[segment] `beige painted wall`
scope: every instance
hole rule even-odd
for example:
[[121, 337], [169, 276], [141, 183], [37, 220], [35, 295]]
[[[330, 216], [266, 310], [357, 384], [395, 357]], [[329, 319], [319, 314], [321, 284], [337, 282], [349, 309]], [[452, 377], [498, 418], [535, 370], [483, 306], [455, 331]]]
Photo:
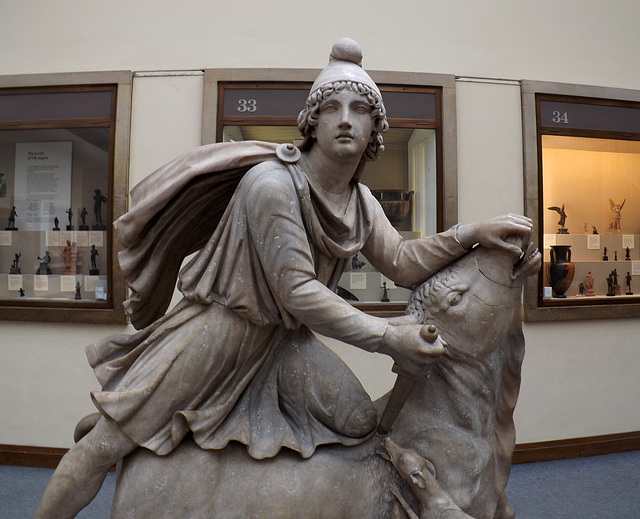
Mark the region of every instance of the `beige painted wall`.
[[[613, 217], [610, 200], [617, 204], [625, 202], [621, 212], [621, 229], [624, 234], [640, 234], [640, 142], [599, 139], [570, 138], [558, 136], [543, 136], [543, 162], [545, 206], [564, 206], [567, 217], [565, 224], [571, 234], [584, 233], [585, 223], [589, 234], [593, 225], [602, 233], [606, 233]], [[558, 228], [558, 213], [545, 211], [544, 233], [554, 234]]]
[[[134, 73], [130, 185], [176, 155], [200, 144], [202, 77], [196, 72], [208, 67], [323, 67], [333, 40], [348, 34], [363, 46], [365, 67], [370, 69], [444, 73], [460, 76], [456, 89], [458, 118], [459, 218], [465, 223], [508, 211], [523, 212], [522, 137], [518, 78], [638, 89], [640, 74], [634, 54], [623, 50], [640, 48], [640, 4], [624, 0], [601, 1], [543, 0], [537, 2], [488, 0], [484, 2], [406, 0], [400, 4], [356, 1], [311, 3], [194, 0], [188, 3], [118, 0], [105, 3], [63, 0], [48, 10], [37, 0], [0, 0], [0, 74], [133, 69]], [[527, 354], [524, 366], [522, 393], [516, 413], [519, 443], [640, 430], [640, 377], [636, 376], [640, 363], [640, 323], [635, 319], [526, 324]], [[5, 322], [0, 321], [0, 443], [69, 447], [75, 422], [93, 409], [87, 392], [97, 387], [82, 350], [94, 338], [124, 330], [128, 327]], [[331, 345], [346, 356], [373, 396], [379, 396], [392, 384], [388, 360], [328, 340]], [[196, 71], [179, 74], [149, 74], [145, 71]]]

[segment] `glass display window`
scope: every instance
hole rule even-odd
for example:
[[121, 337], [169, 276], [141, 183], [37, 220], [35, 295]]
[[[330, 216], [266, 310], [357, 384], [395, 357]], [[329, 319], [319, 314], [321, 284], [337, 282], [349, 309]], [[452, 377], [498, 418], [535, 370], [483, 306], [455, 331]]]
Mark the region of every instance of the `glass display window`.
[[[379, 200], [388, 218], [406, 240], [433, 234], [457, 223], [454, 78], [447, 76], [411, 74], [411, 85], [390, 74], [371, 73], [382, 92], [390, 128], [384, 135], [385, 150], [379, 160], [368, 163], [362, 180]], [[297, 129], [296, 117], [303, 106], [317, 71], [251, 71], [207, 70], [205, 74], [205, 120], [203, 130], [203, 143], [228, 141], [259, 140], [271, 142], [300, 144], [302, 139]], [[411, 292], [396, 285], [373, 268], [362, 255], [354, 255], [340, 281], [338, 293], [357, 307], [375, 315], [388, 316], [403, 313]]]
[[23, 320], [121, 323], [126, 322], [122, 304], [125, 294], [124, 282], [117, 264], [112, 223], [125, 210], [131, 82], [131, 73], [108, 73], [5, 77], [0, 82], [0, 308], [2, 319]]
[[524, 82], [523, 97], [525, 136], [525, 182], [527, 190], [526, 213], [536, 221], [537, 239], [543, 255], [543, 267], [537, 279], [528, 284], [525, 293], [525, 320], [542, 320], [626, 317], [640, 315], [640, 150], [640, 92], [592, 87]]

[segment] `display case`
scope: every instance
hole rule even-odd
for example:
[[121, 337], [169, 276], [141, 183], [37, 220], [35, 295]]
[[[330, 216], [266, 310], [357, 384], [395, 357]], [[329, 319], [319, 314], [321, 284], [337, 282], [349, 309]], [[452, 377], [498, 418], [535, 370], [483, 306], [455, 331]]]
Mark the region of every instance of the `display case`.
[[112, 222], [125, 211], [131, 88], [131, 72], [0, 77], [0, 314], [2, 319], [115, 323], [126, 323], [123, 305], [126, 288], [116, 260], [117, 251]]
[[534, 237], [543, 253], [543, 267], [537, 279], [531, 279], [525, 290], [525, 320], [558, 320], [627, 317], [640, 315], [640, 154], [640, 92], [628, 90], [537, 82], [522, 82], [525, 165], [526, 214], [534, 219], [536, 233]]
[[[382, 92], [390, 128], [384, 135], [385, 150], [379, 160], [368, 163], [361, 181], [368, 186], [379, 200], [388, 218], [406, 240], [436, 233], [457, 223], [457, 181], [455, 127], [455, 79], [451, 76], [424, 74], [397, 74], [381, 72], [369, 72]], [[296, 121], [318, 72], [313, 70], [248, 70], [210, 69], [205, 71], [205, 90], [203, 144], [225, 141], [258, 140], [281, 143], [301, 144]], [[338, 293], [356, 306], [372, 314], [383, 316], [403, 314], [411, 292], [396, 285], [373, 268], [362, 255], [356, 255], [349, 261], [349, 267], [340, 280]]]

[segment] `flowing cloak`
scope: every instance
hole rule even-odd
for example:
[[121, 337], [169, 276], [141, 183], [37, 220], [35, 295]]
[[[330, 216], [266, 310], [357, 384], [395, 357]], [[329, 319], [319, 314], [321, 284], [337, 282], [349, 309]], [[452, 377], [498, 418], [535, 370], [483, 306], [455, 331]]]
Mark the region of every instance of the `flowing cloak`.
[[[130, 209], [114, 223], [123, 249], [118, 255], [119, 263], [132, 295], [125, 302], [125, 309], [133, 325], [139, 329], [150, 324], [164, 314], [171, 300], [178, 271], [184, 258], [202, 247], [214, 232], [240, 180], [249, 168], [263, 161], [276, 159], [277, 144], [254, 141], [235, 143], [218, 143], [200, 147], [175, 159], [148, 176], [132, 189], [130, 197]], [[291, 156], [290, 148], [281, 147], [283, 157]]]
[[[203, 218], [213, 218], [204, 228], [216, 227], [200, 251], [181, 272], [179, 287], [185, 298], [169, 314], [157, 318], [160, 306], [141, 320], [156, 319], [136, 334], [109, 337], [87, 348], [88, 358], [103, 388], [91, 395], [100, 412], [114, 420], [131, 440], [160, 454], [170, 453], [190, 430], [201, 448], [222, 448], [231, 440], [242, 441], [255, 459], [273, 456], [284, 446], [310, 457], [318, 445], [326, 443], [358, 444], [375, 430], [377, 415], [369, 397], [348, 367], [311, 334], [310, 329], [375, 352], [386, 329], [387, 321], [360, 312], [333, 292], [349, 258], [360, 251], [381, 271], [408, 287], [417, 284], [464, 252], [451, 231], [405, 246], [366, 187], [352, 181], [347, 207], [336, 211], [296, 148], [257, 145], [266, 156], [243, 177], [218, 224], [218, 207], [193, 208]], [[165, 282], [166, 270], [147, 274], [149, 263], [161, 268], [157, 258], [171, 262], [179, 244], [188, 248], [201, 241], [203, 229], [191, 230], [175, 222], [182, 209], [194, 207], [184, 197], [195, 193], [201, 202], [201, 184], [210, 182], [208, 167], [202, 165], [218, 147], [202, 147], [154, 174], [148, 189], [154, 194], [167, 171], [197, 171], [190, 180], [180, 179], [163, 202], [146, 195], [142, 204], [155, 205], [157, 215], [139, 223], [131, 216], [124, 227], [137, 226], [138, 232], [124, 233], [124, 240], [138, 255], [126, 249], [120, 259], [138, 258], [133, 279], [139, 283], [133, 296], [147, 302], [154, 297], [153, 283]], [[247, 161], [238, 168], [245, 171]]]

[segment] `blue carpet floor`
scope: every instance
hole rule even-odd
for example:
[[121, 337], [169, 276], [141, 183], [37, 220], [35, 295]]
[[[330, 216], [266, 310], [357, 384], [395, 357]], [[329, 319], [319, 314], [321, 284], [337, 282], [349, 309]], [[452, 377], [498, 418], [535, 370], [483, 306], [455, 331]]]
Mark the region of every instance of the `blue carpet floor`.
[[516, 511], [516, 519], [640, 519], [640, 450], [631, 452], [541, 463], [514, 465], [507, 488], [507, 493]]
[[[517, 512], [517, 519], [640, 519], [640, 450], [626, 453], [541, 463], [514, 465], [507, 489], [509, 497]], [[31, 519], [52, 471], [48, 469], [24, 467], [0, 466], [0, 519]], [[110, 506], [115, 486], [115, 473], [110, 473], [97, 498], [79, 515], [78, 519], [108, 519]]]

